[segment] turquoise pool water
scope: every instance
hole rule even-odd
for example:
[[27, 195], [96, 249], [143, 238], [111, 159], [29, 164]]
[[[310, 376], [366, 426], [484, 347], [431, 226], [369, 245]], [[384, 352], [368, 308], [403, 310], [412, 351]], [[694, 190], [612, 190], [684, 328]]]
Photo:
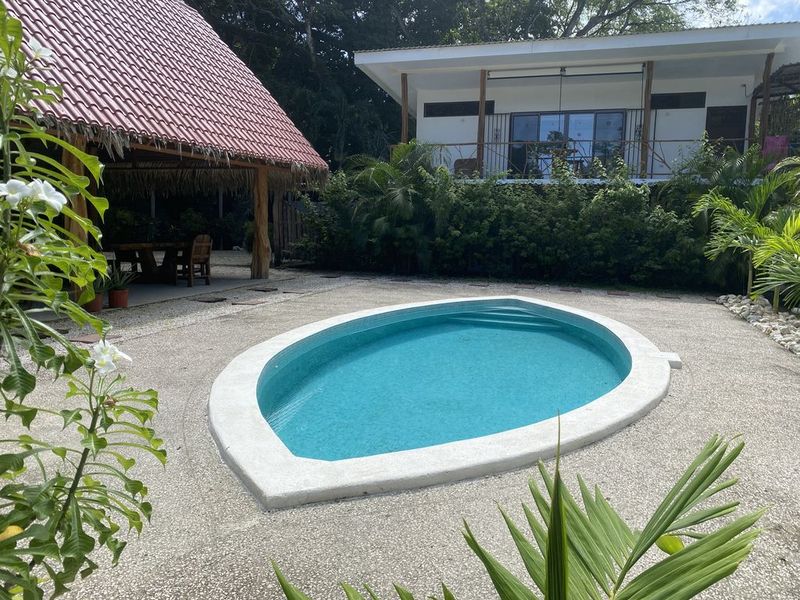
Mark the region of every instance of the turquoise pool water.
[[596, 322], [565, 312], [509, 299], [450, 303], [396, 311], [359, 319], [327, 329], [287, 348], [267, 363], [259, 379], [258, 395], [261, 412], [289, 450], [297, 456], [325, 460], [338, 460], [422, 447], [482, 436], [528, 425], [582, 406], [616, 387], [630, 371], [630, 356], [621, 341]]

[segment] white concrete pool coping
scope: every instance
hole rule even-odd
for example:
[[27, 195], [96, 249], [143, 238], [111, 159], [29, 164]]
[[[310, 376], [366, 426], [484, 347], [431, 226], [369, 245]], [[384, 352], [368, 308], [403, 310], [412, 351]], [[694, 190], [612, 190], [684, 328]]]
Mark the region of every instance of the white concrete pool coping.
[[553, 418], [522, 427], [490, 435], [432, 446], [377, 455], [333, 461], [309, 459], [293, 455], [271, 428], [261, 413], [257, 397], [258, 380], [267, 362], [289, 346], [331, 327], [367, 317], [408, 309], [446, 304], [509, 300], [557, 310], [594, 321], [615, 335], [625, 346], [631, 357], [631, 371], [617, 387], [593, 401], [561, 415], [561, 452], [565, 453], [596, 441], [626, 426], [646, 414], [668, 393], [671, 368], [680, 368], [681, 362], [676, 354], [661, 351], [640, 333], [618, 321], [590, 312], [527, 297], [508, 295], [452, 299], [395, 305], [345, 314], [296, 328], [250, 348], [233, 359], [214, 381], [209, 402], [209, 424], [223, 459], [265, 508], [282, 508], [308, 503], [415, 488], [491, 474], [527, 465], [555, 455], [559, 419]]

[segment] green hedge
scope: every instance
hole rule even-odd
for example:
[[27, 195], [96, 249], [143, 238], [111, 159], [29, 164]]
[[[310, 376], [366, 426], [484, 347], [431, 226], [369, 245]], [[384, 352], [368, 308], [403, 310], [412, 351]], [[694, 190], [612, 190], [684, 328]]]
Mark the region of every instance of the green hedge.
[[603, 186], [580, 185], [565, 174], [553, 185], [504, 184], [494, 181], [475, 183], [456, 182], [443, 170], [427, 172], [422, 169], [397, 189], [383, 189], [380, 194], [342, 173], [336, 174], [316, 202], [306, 201], [309, 234], [297, 247], [298, 254], [321, 267], [352, 270], [584, 282], [612, 285], [683, 288], [722, 288], [736, 283], [740, 276], [736, 263], [711, 265], [702, 254], [707, 238], [706, 222], [691, 217], [692, 190], [674, 182], [657, 190], [631, 182], [624, 174], [612, 175]]

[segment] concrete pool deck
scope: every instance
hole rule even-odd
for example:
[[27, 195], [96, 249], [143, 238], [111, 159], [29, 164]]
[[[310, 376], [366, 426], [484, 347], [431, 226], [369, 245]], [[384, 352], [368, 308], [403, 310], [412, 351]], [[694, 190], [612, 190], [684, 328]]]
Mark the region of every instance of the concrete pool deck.
[[[274, 558], [290, 578], [315, 600], [345, 597], [336, 587], [338, 581], [367, 582], [386, 597], [393, 581], [422, 596], [438, 592], [438, 581], [445, 581], [460, 600], [495, 598], [486, 573], [460, 536], [462, 517], [468, 520], [479, 540], [522, 574], [522, 568], [495, 504], [507, 507], [515, 518], [521, 518], [520, 501], [530, 502], [527, 469], [419, 490], [264, 513], [219, 457], [207, 424], [207, 405], [212, 382], [234, 356], [257, 343], [301, 325], [340, 314], [392, 304], [459, 297], [513, 294], [556, 302], [606, 315], [639, 330], [662, 350], [679, 353], [685, 367], [674, 372], [668, 396], [647, 416], [612, 436], [563, 457], [562, 468], [570, 485], [578, 472], [590, 483], [599, 484], [613, 505], [636, 526], [641, 526], [666, 491], [712, 433], [744, 434], [747, 447], [732, 469], [741, 480], [735, 491], [745, 510], [769, 506], [755, 551], [734, 576], [700, 597], [710, 599], [800, 599], [800, 390], [800, 360], [723, 307], [701, 296], [662, 297], [641, 292], [622, 297], [595, 290], [505, 284], [346, 275], [332, 278], [323, 274], [282, 271], [274, 292], [231, 290], [225, 302], [205, 304], [189, 298], [109, 313], [118, 345], [135, 360], [128, 370], [132, 384], [159, 389], [162, 408], [155, 425], [170, 455], [166, 469], [141, 459], [139, 475], [149, 487], [154, 510], [152, 525], [128, 545], [118, 569], [106, 569], [75, 585], [71, 598], [175, 599], [282, 598], [268, 562]], [[36, 397], [54, 397], [52, 387], [41, 385]]]

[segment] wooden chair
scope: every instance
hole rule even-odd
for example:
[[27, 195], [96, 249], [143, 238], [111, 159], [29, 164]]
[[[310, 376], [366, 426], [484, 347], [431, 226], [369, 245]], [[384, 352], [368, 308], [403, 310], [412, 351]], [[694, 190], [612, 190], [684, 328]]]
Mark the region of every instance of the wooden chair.
[[476, 158], [461, 158], [454, 161], [454, 174], [458, 177], [474, 177], [478, 171], [478, 162]]
[[195, 276], [206, 279], [206, 285], [210, 285], [210, 260], [212, 244], [212, 239], [210, 235], [206, 234], [202, 234], [196, 236], [192, 242], [191, 247], [178, 258], [179, 264], [179, 276], [188, 278], [188, 287], [193, 286]]

